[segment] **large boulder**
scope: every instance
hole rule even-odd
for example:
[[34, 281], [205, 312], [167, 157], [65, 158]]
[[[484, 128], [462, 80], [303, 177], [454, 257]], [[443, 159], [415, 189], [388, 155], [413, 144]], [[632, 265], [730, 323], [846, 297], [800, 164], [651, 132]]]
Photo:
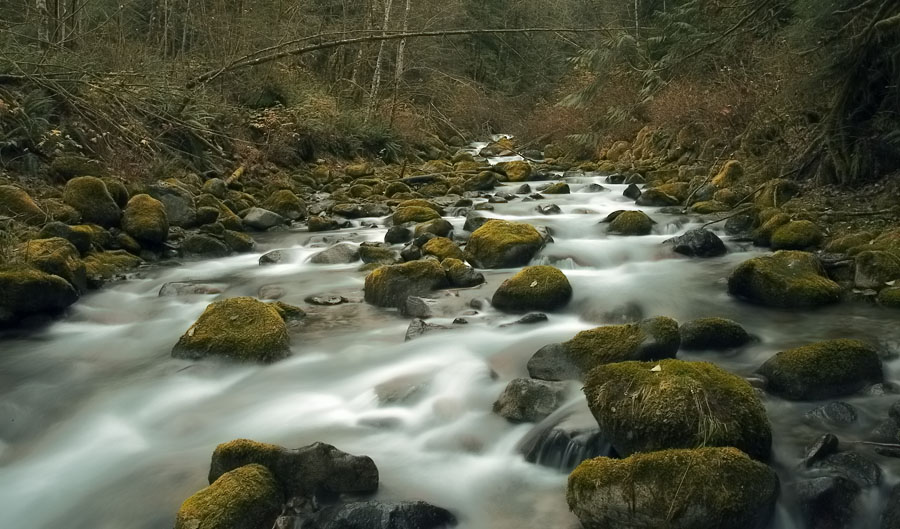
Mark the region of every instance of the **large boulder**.
[[766, 460], [771, 452], [771, 431], [765, 410], [754, 388], [745, 380], [710, 363], [669, 359], [658, 362], [624, 362], [599, 366], [585, 379], [584, 390], [589, 406], [601, 429], [620, 455], [676, 448], [694, 448], [704, 446], [733, 446], [757, 459]]
[[782, 308], [803, 308], [820, 306], [840, 301], [841, 287], [828, 278], [818, 258], [810, 253], [795, 251], [779, 251], [774, 254], [750, 259], [737, 267], [728, 279], [728, 290], [732, 295], [756, 304]]
[[176, 516], [175, 529], [259, 529], [273, 527], [277, 518], [281, 512], [284, 499], [281, 491], [271, 472], [263, 466], [256, 464], [239, 467], [223, 475], [211, 485], [188, 498], [181, 506]]
[[651, 218], [641, 211], [619, 211], [612, 214], [605, 220], [610, 223], [607, 229], [609, 233], [628, 236], [636, 236], [649, 235], [652, 230], [653, 222]]
[[213, 483], [229, 471], [252, 464], [262, 465], [270, 470], [288, 498], [295, 497], [312, 497], [319, 494], [365, 493], [377, 491], [379, 482], [378, 471], [372, 459], [366, 456], [356, 456], [342, 451], [331, 445], [319, 442], [297, 449], [289, 449], [276, 445], [244, 439], [237, 439], [217, 446], [212, 456], [208, 481]]
[[473, 232], [466, 246], [466, 258], [473, 266], [481, 268], [508, 268], [526, 265], [538, 253], [543, 246], [544, 240], [540, 233], [530, 224], [494, 219], [488, 221]]
[[2, 185], [0, 188], [0, 216], [8, 216], [26, 224], [35, 225], [39, 225], [48, 219], [49, 215], [42, 210], [27, 192], [17, 187], [9, 185]]
[[280, 215], [272, 211], [263, 208], [255, 207], [251, 207], [244, 215], [242, 221], [244, 225], [254, 230], [263, 231], [286, 224], [287, 220]]
[[445, 509], [420, 501], [388, 502], [371, 500], [369, 501], [350, 502], [324, 508], [316, 513], [312, 527], [316, 529], [443, 529], [456, 524], [456, 517]]
[[680, 345], [680, 338], [677, 321], [664, 317], [658, 317], [631, 324], [605, 326], [580, 332], [567, 342], [547, 345], [536, 352], [527, 364], [529, 374], [534, 378], [548, 380], [580, 379], [593, 368], [603, 364], [628, 361], [649, 361], [675, 357]]
[[121, 210], [110, 194], [104, 182], [99, 178], [88, 176], [81, 176], [68, 181], [64, 189], [63, 196], [64, 202], [79, 212], [85, 222], [96, 224], [106, 227], [113, 227], [118, 225], [121, 217]]
[[32, 268], [19, 267], [17, 268], [0, 268], [0, 327], [12, 324], [25, 317], [38, 314], [54, 314], [63, 310], [78, 300], [78, 293], [70, 283], [58, 276], [49, 274]]
[[264, 204], [267, 209], [287, 219], [293, 220], [297, 220], [306, 216], [307, 212], [307, 206], [296, 194], [287, 189], [282, 189], [274, 192]]
[[393, 214], [392, 219], [395, 225], [399, 225], [411, 222], [416, 223], [421, 223], [440, 218], [440, 214], [432, 208], [420, 205], [410, 205], [408, 206], [398, 207]]
[[[193, 227], [197, 220], [197, 204], [191, 191], [180, 185], [170, 182], [158, 182], [147, 189], [147, 193], [164, 204], [169, 224], [186, 228]], [[214, 200], [207, 202], [210, 206], [214, 205], [219, 209], [232, 215], [234, 214], [223, 204], [210, 195], [204, 195]]]
[[315, 254], [310, 257], [310, 262], [316, 264], [341, 264], [352, 263], [360, 259], [360, 251], [359, 247], [348, 243], [340, 243], [332, 246]]
[[491, 302], [494, 307], [500, 310], [510, 312], [551, 311], [564, 307], [571, 300], [573, 293], [571, 285], [565, 275], [558, 268], [542, 265], [527, 267], [501, 284], [493, 296]]
[[518, 378], [511, 381], [506, 387], [493, 406], [494, 412], [512, 422], [539, 422], [548, 416], [564, 403], [568, 388], [568, 384], [564, 382], [554, 382], [538, 380], [527, 378]]
[[67, 240], [59, 237], [45, 239], [34, 239], [21, 244], [15, 248], [14, 254], [19, 261], [43, 272], [61, 277], [68, 282], [78, 291], [84, 291], [87, 287], [87, 279], [85, 266], [80, 256], [78, 249]]
[[766, 377], [766, 387], [768, 391], [786, 398], [800, 400], [816, 400], [833, 398], [855, 393], [869, 385], [881, 382], [883, 377], [881, 360], [876, 350], [866, 343], [857, 340], [840, 339], [820, 342], [780, 352], [765, 362], [759, 369], [759, 373]]
[[711, 317], [694, 320], [681, 325], [680, 330], [682, 348], [688, 350], [725, 350], [740, 347], [750, 342], [752, 338], [740, 324], [724, 318]]
[[447, 277], [439, 262], [432, 260], [422, 260], [393, 265], [383, 266], [371, 272], [365, 279], [364, 293], [365, 301], [377, 306], [399, 308], [408, 296], [425, 296], [436, 290], [448, 287]]
[[585, 529], [761, 529], [768, 526], [779, 491], [779, 480], [774, 470], [733, 448], [711, 448], [689, 450], [668, 450], [646, 454], [637, 454], [625, 459], [597, 458], [583, 462], [568, 478], [567, 502]]
[[821, 229], [815, 223], [805, 220], [791, 221], [778, 227], [771, 235], [770, 243], [772, 248], [776, 250], [803, 250], [812, 249], [821, 246], [824, 240], [824, 234]]
[[92, 252], [83, 257], [89, 285], [93, 288], [98, 288], [104, 283], [111, 280], [123, 277], [129, 271], [139, 266], [143, 262], [140, 258], [123, 250], [114, 250], [116, 251]]
[[690, 230], [684, 234], [673, 238], [669, 242], [672, 244], [674, 252], [691, 257], [715, 257], [723, 255], [727, 253], [727, 249], [722, 241], [716, 234], [709, 230], [704, 228], [699, 228]]
[[506, 176], [508, 181], [513, 182], [523, 182], [529, 180], [532, 174], [532, 168], [530, 164], [524, 161], [510, 161], [496, 164], [495, 168], [503, 172]]
[[450, 239], [442, 236], [438, 236], [430, 239], [422, 246], [422, 252], [426, 255], [433, 255], [440, 261], [450, 258], [461, 260], [465, 258], [463, 251]]
[[172, 356], [177, 358], [198, 359], [210, 356], [221, 357], [237, 361], [247, 361], [270, 362], [282, 359], [289, 354], [289, 338], [286, 325], [282, 316], [274, 306], [249, 297], [238, 297], [227, 299], [210, 304], [199, 318], [182, 336], [172, 350]]
[[168, 236], [169, 225], [166, 211], [163, 203], [146, 194], [140, 194], [131, 198], [126, 205], [122, 219], [122, 228], [130, 235], [139, 241], [155, 245], [165, 242]]

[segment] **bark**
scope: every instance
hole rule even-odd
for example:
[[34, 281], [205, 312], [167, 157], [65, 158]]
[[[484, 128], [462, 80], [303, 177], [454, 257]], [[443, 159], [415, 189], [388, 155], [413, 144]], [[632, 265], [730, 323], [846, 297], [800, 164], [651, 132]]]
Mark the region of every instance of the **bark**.
[[[384, 58], [385, 41], [381, 40], [379, 46], [378, 52], [369, 95], [368, 110], [367, 108], [366, 119], [370, 118], [376, 109], [378, 100], [381, 82], [381, 74]], [[384, 7], [384, 16], [382, 30], [382, 36], [386, 35], [389, 28], [392, 0], [385, 0]]]

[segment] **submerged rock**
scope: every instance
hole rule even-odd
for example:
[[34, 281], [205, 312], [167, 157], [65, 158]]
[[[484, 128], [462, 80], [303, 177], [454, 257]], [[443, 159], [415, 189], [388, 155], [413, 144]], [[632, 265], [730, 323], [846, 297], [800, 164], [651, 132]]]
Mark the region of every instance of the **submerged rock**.
[[529, 224], [493, 219], [488, 221], [473, 232], [466, 247], [466, 258], [474, 266], [481, 268], [508, 268], [526, 265], [540, 250], [544, 244], [544, 240], [540, 233], [534, 227]]
[[568, 388], [568, 384], [563, 382], [551, 382], [525, 378], [518, 378], [511, 381], [506, 387], [493, 406], [494, 412], [512, 422], [537, 422], [547, 417], [564, 402]]
[[310, 529], [443, 529], [455, 525], [456, 519], [453, 514], [445, 509], [420, 501], [389, 502], [372, 500], [361, 502], [351, 502], [325, 508], [316, 513]]
[[279, 360], [289, 355], [289, 339], [285, 322], [280, 312], [272, 305], [247, 297], [236, 297], [227, 299], [210, 304], [199, 318], [182, 336], [172, 350], [172, 356], [177, 358], [200, 359], [210, 356], [225, 358], [238, 361], [270, 362]]
[[258, 529], [272, 527], [276, 519], [281, 512], [284, 498], [271, 472], [264, 466], [257, 464], [250, 464], [235, 469], [222, 475], [208, 487], [198, 492], [186, 500], [181, 506], [176, 516], [175, 529]]
[[801, 308], [821, 306], [839, 301], [842, 288], [827, 277], [818, 258], [813, 254], [795, 251], [779, 251], [772, 255], [753, 258], [739, 265], [730, 276], [728, 282], [729, 293], [735, 296], [753, 303], [780, 308]]
[[823, 476], [803, 479], [787, 486], [788, 491], [799, 505], [805, 523], [804, 527], [830, 529], [839, 529], [852, 527], [852, 522], [856, 513], [856, 504], [861, 488], [854, 482], [842, 476]]
[[568, 478], [567, 503], [586, 529], [758, 529], [766, 526], [773, 512], [779, 489], [778, 476], [768, 466], [753, 460], [734, 448], [701, 448], [692, 450], [669, 450], [632, 456], [626, 459], [599, 458], [583, 462]]
[[566, 276], [558, 268], [542, 265], [527, 267], [503, 282], [494, 294], [491, 302], [494, 307], [500, 310], [510, 312], [551, 311], [561, 308], [568, 304], [572, 297], [572, 288]]

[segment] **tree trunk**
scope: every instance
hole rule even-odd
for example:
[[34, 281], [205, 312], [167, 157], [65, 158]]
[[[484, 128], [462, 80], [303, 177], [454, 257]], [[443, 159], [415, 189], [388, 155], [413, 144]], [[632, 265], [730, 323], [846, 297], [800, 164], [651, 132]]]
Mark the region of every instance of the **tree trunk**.
[[[384, 57], [385, 40], [382, 40], [379, 45], [379, 50], [377, 55], [375, 69], [373, 75], [369, 97], [368, 109], [366, 115], [366, 119], [369, 120], [376, 110], [381, 82], [381, 73]], [[386, 35], [389, 28], [392, 0], [385, 0], [384, 9], [384, 16], [382, 30], [382, 35]]]
[[[404, 38], [399, 41], [396, 60], [393, 91], [393, 100], [391, 108], [390, 124], [393, 125], [400, 82], [403, 74], [405, 49], [407, 41], [408, 40]], [[406, 0], [402, 24], [402, 33], [408, 33], [409, 17], [411, 9], [411, 0]]]
[[36, 8], [40, 21], [38, 28], [38, 37], [41, 47], [45, 48], [49, 46], [50, 41], [51, 16], [49, 10], [48, 12], [47, 0], [36, 0]]

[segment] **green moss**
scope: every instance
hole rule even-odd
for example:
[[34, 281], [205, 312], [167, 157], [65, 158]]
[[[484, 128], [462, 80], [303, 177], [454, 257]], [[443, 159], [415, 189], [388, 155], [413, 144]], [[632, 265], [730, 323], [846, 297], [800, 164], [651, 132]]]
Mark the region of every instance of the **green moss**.
[[123, 230], [140, 242], [155, 245], [163, 244], [168, 236], [169, 225], [165, 207], [163, 203], [145, 194], [139, 194], [129, 200], [122, 217], [122, 226]]
[[560, 182], [552, 184], [540, 191], [540, 193], [545, 194], [570, 194], [570, 189], [567, 183], [563, 182]]
[[567, 500], [571, 510], [578, 516], [585, 529], [637, 528], [694, 529], [746, 529], [766, 526], [780, 490], [777, 474], [766, 465], [751, 459], [737, 449], [724, 447], [687, 450], [667, 450], [645, 454], [637, 454], [625, 459], [598, 458], [585, 461], [574, 470], [568, 479]]
[[744, 170], [742, 165], [736, 160], [731, 160], [726, 162], [717, 175], [711, 181], [712, 185], [718, 188], [725, 188], [732, 187], [740, 183], [744, 176]]
[[752, 386], [746, 381], [710, 363], [668, 359], [657, 362], [624, 362], [602, 365], [592, 370], [586, 379], [584, 390], [589, 406], [601, 429], [621, 455], [673, 448], [693, 448], [705, 446], [733, 446], [758, 459], [768, 459], [771, 448], [771, 430], [764, 408]]
[[508, 162], [503, 162], [495, 165], [495, 168], [503, 172], [506, 176], [508, 181], [513, 182], [523, 182], [529, 180], [532, 174], [532, 168], [530, 164], [524, 161], [512, 161]]
[[422, 250], [425, 255], [434, 255], [440, 261], [449, 258], [459, 259], [461, 260], [465, 258], [461, 249], [451, 240], [445, 237], [435, 237], [426, 242], [422, 247]]
[[713, 317], [699, 319], [683, 324], [680, 328], [682, 349], [693, 350], [723, 350], [742, 346], [748, 343], [751, 339], [750, 335], [736, 322], [722, 318]]
[[841, 287], [826, 277], [818, 258], [813, 254], [796, 251], [779, 251], [772, 255], [753, 258], [739, 265], [730, 276], [728, 282], [729, 293], [753, 303], [780, 308], [800, 308], [821, 306], [839, 301], [841, 293]]
[[127, 205], [130, 197], [130, 194], [123, 181], [119, 178], [107, 177], [103, 177], [102, 180], [106, 186], [108, 191], [113, 198], [118, 207], [123, 208]]
[[359, 164], [355, 164], [345, 167], [344, 171], [346, 175], [352, 178], [359, 178], [375, 174], [375, 170], [370, 164], [366, 163], [361, 163]]
[[889, 288], [886, 288], [880, 291], [877, 298], [878, 302], [883, 306], [891, 308], [896, 308], [900, 309], [900, 287], [893, 287]]
[[855, 257], [855, 269], [854, 282], [856, 287], [879, 289], [891, 282], [900, 279], [900, 256], [884, 251], [877, 250], [860, 252]]
[[350, 187], [348, 191], [351, 197], [358, 198], [367, 198], [373, 195], [373, 191], [372, 187], [365, 185], [357, 184]]
[[228, 471], [251, 464], [261, 465], [273, 472], [278, 467], [279, 459], [286, 449], [278, 445], [245, 439], [237, 439], [232, 441], [220, 444], [216, 447], [212, 456], [212, 462], [208, 478], [209, 483], [213, 483]]
[[48, 312], [53, 313], [60, 311], [74, 303], [78, 298], [78, 294], [75, 289], [70, 283], [58, 276], [49, 274], [29, 267], [5, 267], [0, 270], [0, 326], [13, 323], [19, 318], [33, 314]]
[[773, 234], [781, 227], [791, 222], [791, 220], [789, 216], [776, 210], [767, 210], [764, 212], [772, 214], [766, 218], [760, 215], [762, 224], [752, 232], [752, 236], [754, 243], [761, 246], [766, 246], [770, 245]]
[[399, 203], [396, 208], [417, 207], [428, 208], [433, 210], [440, 215], [444, 215], [444, 210], [440, 207], [429, 201], [422, 199], [410, 199]]
[[857, 340], [838, 339], [815, 343], [781, 352], [772, 357], [758, 371], [767, 378], [767, 389], [776, 394], [790, 399], [813, 400], [838, 397], [855, 393], [866, 386], [883, 380], [881, 361], [874, 348]]
[[818, 226], [811, 221], [802, 220], [798, 221], [792, 221], [777, 228], [773, 233], [771, 237], [771, 245], [773, 249], [799, 250], [815, 248], [821, 245], [824, 240], [824, 234]]
[[557, 268], [550, 266], [531, 266], [525, 268], [515, 275], [504, 281], [493, 295], [491, 303], [497, 309], [510, 312], [551, 311], [564, 307], [571, 300], [573, 292], [570, 284], [565, 275]]
[[580, 332], [574, 337], [562, 345], [568, 357], [585, 373], [599, 365], [627, 361], [646, 361], [674, 357], [680, 345], [680, 336], [677, 322], [671, 318], [659, 317], [632, 324], [603, 326]]
[[84, 259], [88, 278], [93, 286], [97, 286], [103, 282], [113, 279], [135, 268], [141, 264], [142, 260], [126, 251], [122, 250], [89, 253]]
[[282, 189], [276, 191], [270, 195], [264, 205], [265, 209], [272, 211], [288, 219], [296, 220], [306, 216], [307, 206], [296, 194], [287, 189]]
[[236, 297], [227, 299], [210, 304], [199, 318], [179, 340], [173, 349], [172, 356], [179, 358], [198, 359], [208, 356], [217, 356], [239, 361], [252, 361], [269, 362], [281, 359], [289, 355], [289, 339], [285, 322], [278, 310], [273, 306], [249, 297]]
[[865, 245], [875, 239], [876, 233], [864, 231], [864, 232], [850, 234], [835, 238], [829, 241], [824, 250], [829, 253], [847, 253], [853, 248]]
[[630, 235], [637, 236], [650, 234], [652, 230], [653, 222], [651, 218], [641, 211], [622, 211], [609, 223], [608, 232], [621, 235]]
[[539, 232], [530, 224], [494, 219], [487, 222], [473, 232], [466, 246], [466, 258], [473, 266], [485, 268], [505, 268], [525, 265], [534, 257], [543, 246], [544, 241]]
[[98, 178], [87, 176], [82, 176], [68, 181], [63, 192], [63, 201], [81, 214], [84, 221], [106, 227], [117, 226], [121, 215], [121, 211], [108, 191], [104, 182]]
[[79, 291], [85, 290], [87, 286], [87, 280], [85, 266], [76, 247], [66, 239], [59, 237], [54, 237], [47, 239], [36, 239], [28, 241], [15, 248], [14, 254], [16, 259], [46, 273], [58, 276], [64, 279]]
[[392, 182], [388, 184], [384, 191], [384, 195], [389, 198], [399, 194], [406, 193], [410, 193], [411, 191], [410, 187], [406, 184], [402, 182], [396, 181], [398, 182]]
[[32, 225], [39, 225], [48, 220], [49, 215], [43, 211], [27, 192], [17, 187], [6, 185], [0, 186], [0, 216], [6, 216], [11, 217], [21, 222]]
[[365, 301], [377, 306], [388, 307], [398, 307], [405, 301], [408, 296], [417, 296], [426, 295], [435, 290], [448, 286], [448, 281], [446, 275], [438, 262], [433, 260], [421, 260], [394, 265], [382, 266], [373, 271], [366, 276], [364, 289]]
[[409, 206], [407, 207], [398, 207], [393, 214], [393, 221], [395, 225], [399, 225], [410, 222], [421, 223], [441, 217], [438, 213], [432, 209], [426, 207], [416, 206]]
[[732, 208], [726, 204], [713, 200], [707, 201], [697, 202], [691, 206], [691, 211], [698, 214], [710, 214], [728, 211]]
[[273, 526], [276, 519], [281, 512], [284, 497], [273, 475], [266, 467], [256, 464], [243, 466], [224, 474], [211, 485], [188, 498], [181, 506], [176, 516], [175, 529], [256, 529]]

